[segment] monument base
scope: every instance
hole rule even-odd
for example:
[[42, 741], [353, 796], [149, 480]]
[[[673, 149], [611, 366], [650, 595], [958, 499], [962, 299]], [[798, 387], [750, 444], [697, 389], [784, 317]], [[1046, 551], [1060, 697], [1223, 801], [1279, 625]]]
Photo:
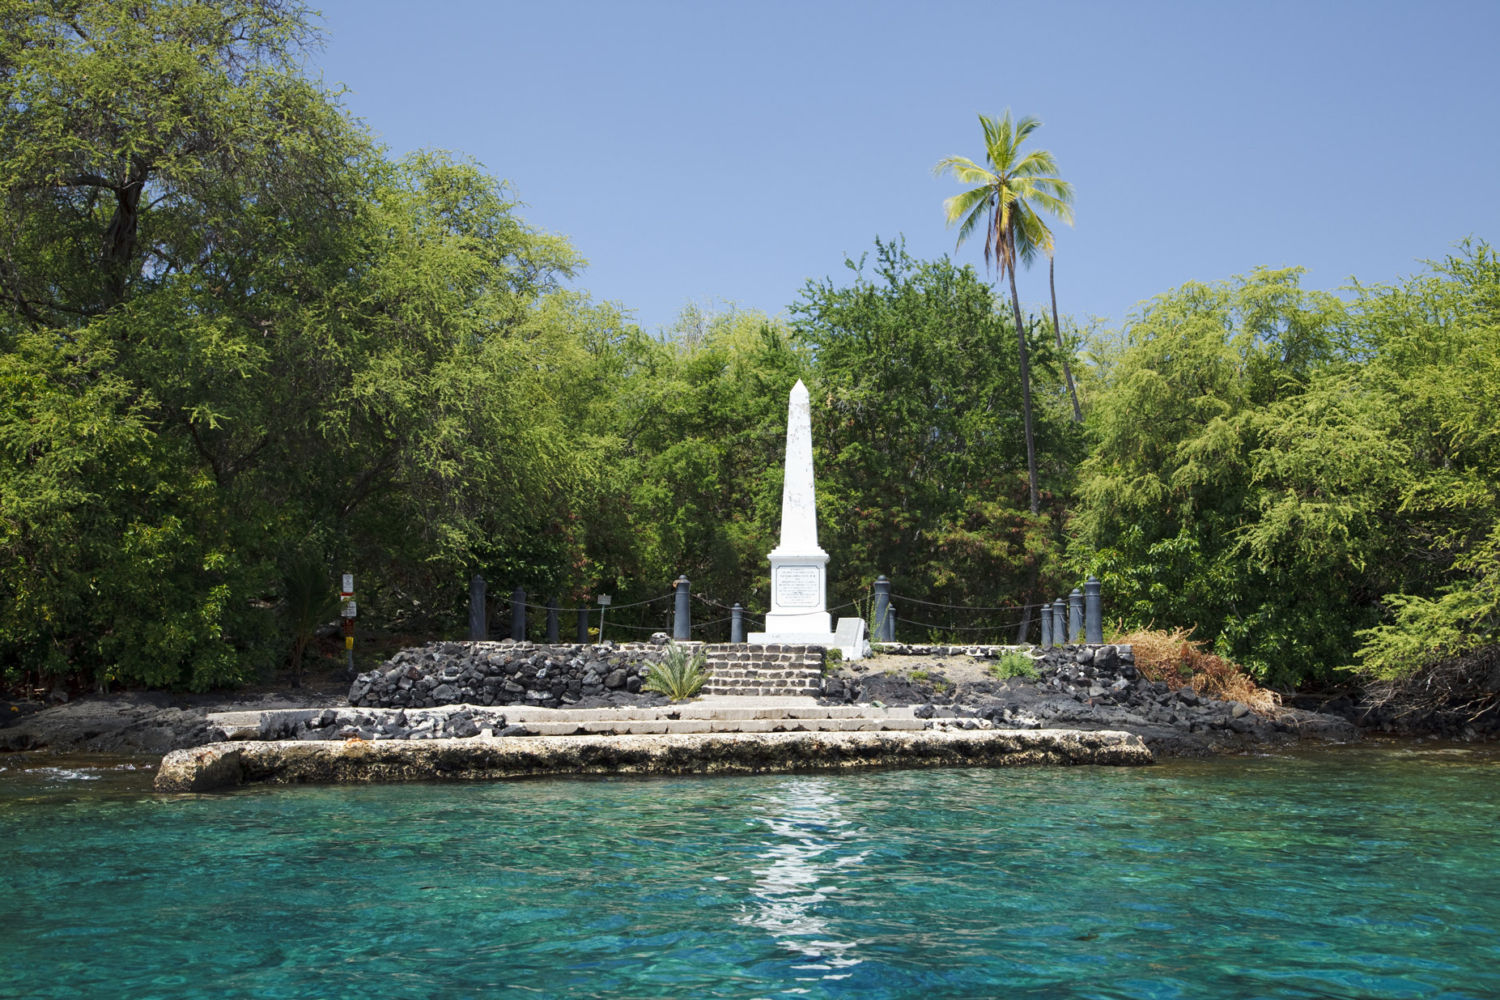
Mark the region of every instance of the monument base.
[[862, 659], [866, 654], [866, 623], [861, 618], [839, 618], [837, 631], [829, 632], [797, 631], [753, 632], [748, 635], [748, 643], [753, 645], [776, 644], [813, 644], [840, 650], [845, 660]]
[[807, 634], [831, 634], [834, 630], [831, 617], [828, 612], [818, 612], [783, 614], [772, 612], [764, 616], [765, 632], [769, 634], [784, 634], [788, 633]]

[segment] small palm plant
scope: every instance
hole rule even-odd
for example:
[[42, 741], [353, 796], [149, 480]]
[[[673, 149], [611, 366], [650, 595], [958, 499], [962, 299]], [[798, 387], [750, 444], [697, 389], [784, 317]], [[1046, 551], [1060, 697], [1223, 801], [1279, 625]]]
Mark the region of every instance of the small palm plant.
[[700, 691], [707, 679], [706, 656], [702, 653], [692, 654], [674, 642], [669, 642], [663, 662], [652, 665], [642, 686], [643, 690], [666, 694], [673, 702], [685, 700], [694, 696]]
[[300, 687], [304, 653], [314, 636], [317, 628], [336, 616], [339, 608], [338, 597], [332, 586], [327, 566], [322, 560], [300, 555], [291, 562], [282, 578], [283, 603], [281, 611], [285, 627], [291, 641], [290, 662], [292, 687]]

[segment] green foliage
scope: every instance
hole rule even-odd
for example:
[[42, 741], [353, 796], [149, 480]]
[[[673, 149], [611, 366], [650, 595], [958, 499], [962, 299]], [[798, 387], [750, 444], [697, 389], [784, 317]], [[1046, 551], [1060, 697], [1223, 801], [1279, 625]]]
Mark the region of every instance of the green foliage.
[[998, 679], [1006, 679], [1018, 677], [1036, 679], [1039, 675], [1031, 657], [1022, 652], [1012, 651], [1003, 655], [994, 663], [989, 665], [987, 669], [990, 674]]
[[873, 274], [866, 275], [862, 262], [847, 262], [855, 276], [853, 284], [809, 283], [793, 310], [793, 327], [813, 356], [811, 387], [819, 485], [820, 541], [843, 571], [838, 600], [855, 599], [881, 573], [891, 577], [893, 593], [954, 604], [999, 605], [1051, 592], [1059, 546], [1063, 492], [1070, 488], [1069, 466], [1081, 442], [1067, 414], [1069, 404], [1046, 333], [1029, 331], [1037, 389], [1046, 401], [1035, 427], [1049, 509], [1033, 516], [1027, 509], [1026, 457], [1019, 363], [1010, 318], [972, 268], [912, 260], [901, 245], [877, 242]]
[[[623, 607], [664, 594], [682, 572], [707, 601], [763, 606], [770, 588], [763, 556], [778, 538], [787, 391], [801, 377], [812, 391], [821, 541], [831, 556], [830, 605], [863, 599], [880, 573], [900, 599], [1008, 608], [1054, 596], [1092, 570], [1104, 579], [1107, 611], [1125, 627], [1188, 627], [1270, 685], [1320, 681], [1344, 664], [1392, 678], [1500, 639], [1500, 262], [1480, 241], [1398, 285], [1350, 288], [1349, 300], [1302, 290], [1297, 269], [1260, 270], [1224, 283], [1185, 285], [1148, 302], [1116, 336], [1094, 332], [1075, 370], [1086, 421], [1078, 426], [1049, 324], [1021, 315], [1013, 266], [1053, 247], [1034, 207], [1068, 219], [1068, 189], [1046, 154], [1019, 150], [1035, 121], [985, 120], [988, 167], [944, 161], [971, 189], [950, 206], [964, 236], [983, 226], [1012, 286], [1006, 303], [970, 268], [909, 258], [901, 244], [881, 243], [842, 280], [807, 283], [785, 319], [749, 310], [691, 306], [659, 337], [640, 331], [623, 307], [560, 287], [584, 263], [564, 239], [526, 224], [511, 190], [471, 161], [431, 151], [393, 160], [328, 91], [299, 73], [312, 33], [307, 9], [292, 0], [229, 0], [219, 3], [0, 0], [0, 672], [199, 690], [248, 681], [301, 658], [336, 568], [359, 575], [362, 620], [427, 634], [460, 628], [467, 577], [568, 601], [615, 593], [609, 628], [660, 629], [664, 604]], [[939, 620], [935, 631], [1014, 619]]]
[[987, 265], [993, 260], [1001, 280], [1008, 278], [1015, 333], [1017, 337], [1031, 514], [1036, 515], [1040, 509], [1039, 480], [1033, 422], [1032, 389], [1028, 345], [1016, 284], [1017, 263], [1031, 264], [1040, 250], [1052, 261], [1055, 239], [1039, 213], [1044, 212], [1072, 224], [1072, 185], [1059, 177], [1054, 157], [1046, 150], [1021, 151], [1021, 146], [1042, 123], [1032, 115], [1014, 121], [1008, 109], [1000, 119], [979, 115], [988, 167], [982, 167], [963, 157], [950, 156], [937, 163], [934, 172], [949, 171], [959, 183], [977, 185], [943, 202], [947, 225], [959, 225], [959, 246], [978, 230], [984, 230], [984, 255]]
[[1360, 288], [1361, 348], [1371, 357], [1361, 380], [1386, 403], [1392, 433], [1409, 462], [1396, 503], [1388, 515], [1397, 533], [1402, 572], [1396, 592], [1384, 595], [1382, 623], [1358, 633], [1360, 666], [1381, 678], [1397, 677], [1500, 640], [1500, 419], [1500, 259], [1488, 244], [1465, 241], [1457, 253], [1399, 287]]
[[665, 694], [674, 702], [682, 701], [696, 696], [707, 680], [706, 657], [702, 652], [691, 654], [683, 647], [674, 642], [670, 642], [662, 662], [652, 665], [642, 686], [643, 690]]
[[953, 687], [952, 683], [940, 674], [935, 674], [923, 669], [914, 669], [907, 676], [912, 683], [928, 685], [938, 692], [945, 691]]
[[1090, 423], [1096, 446], [1081, 468], [1074, 565], [1101, 573], [1114, 610], [1134, 626], [1187, 625], [1269, 684], [1292, 684], [1323, 677], [1348, 663], [1387, 677], [1496, 639], [1495, 561], [1500, 513], [1500, 467], [1494, 450], [1495, 375], [1500, 374], [1500, 271], [1488, 246], [1465, 244], [1460, 254], [1397, 287], [1356, 287], [1352, 304], [1298, 288], [1298, 270], [1263, 271], [1219, 285], [1189, 285], [1152, 301], [1095, 364]]
[[554, 345], [521, 334], [532, 303], [579, 262], [565, 242], [521, 224], [503, 186], [470, 163], [426, 153], [392, 164], [330, 96], [293, 73], [307, 32], [305, 11], [297, 4], [251, 1], [219, 5], [77, 3], [0, 5], [0, 164], [0, 439], [9, 459], [0, 475], [0, 653], [7, 673], [28, 670], [197, 689], [246, 679], [276, 663], [290, 638], [271, 613], [283, 562], [302, 551], [359, 564], [370, 604], [435, 603], [497, 539], [546, 529], [560, 514], [578, 460], [559, 445], [554, 409], [536, 406]]
[[291, 640], [290, 662], [294, 681], [299, 681], [304, 651], [314, 636], [315, 630], [335, 616], [339, 610], [339, 599], [331, 581], [326, 561], [315, 557], [301, 556], [293, 561], [284, 574], [282, 580], [282, 605], [280, 609], [284, 628]]

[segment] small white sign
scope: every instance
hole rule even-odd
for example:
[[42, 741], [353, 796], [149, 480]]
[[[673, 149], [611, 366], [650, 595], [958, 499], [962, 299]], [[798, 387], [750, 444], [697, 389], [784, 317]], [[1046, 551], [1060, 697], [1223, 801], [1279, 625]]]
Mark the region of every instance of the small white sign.
[[612, 602], [612, 595], [598, 595], [597, 600], [598, 604], [602, 606], [610, 606]]
[[355, 600], [347, 600], [343, 605], [341, 612], [341, 617], [348, 618], [353, 618], [357, 617], [357, 606]]
[[354, 593], [353, 575], [350, 573], [344, 573], [342, 576], [342, 593], [347, 595]]

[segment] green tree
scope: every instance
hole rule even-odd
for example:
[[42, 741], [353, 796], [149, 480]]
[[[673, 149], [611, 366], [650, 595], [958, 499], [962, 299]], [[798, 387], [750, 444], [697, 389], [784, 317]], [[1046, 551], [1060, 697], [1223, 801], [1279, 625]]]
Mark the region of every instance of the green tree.
[[1058, 177], [1055, 159], [1047, 150], [1020, 151], [1025, 141], [1042, 123], [1031, 115], [1014, 122], [1009, 110], [999, 119], [980, 114], [987, 168], [957, 155], [944, 158], [933, 168], [936, 173], [948, 172], [963, 185], [977, 185], [943, 202], [947, 225], [959, 225], [958, 245], [982, 229], [986, 264], [993, 262], [1002, 280], [1008, 277], [1021, 373], [1031, 512], [1037, 514], [1040, 503], [1032, 415], [1030, 365], [1016, 283], [1017, 261], [1029, 263], [1040, 249], [1051, 253], [1052, 236], [1036, 209], [1072, 223], [1072, 185]]
[[360, 568], [367, 608], [447, 605], [465, 572], [510, 539], [546, 532], [581, 476], [548, 391], [567, 352], [524, 331], [535, 302], [581, 262], [566, 242], [525, 225], [505, 187], [473, 163], [430, 152], [391, 163], [329, 95], [295, 74], [308, 16], [300, 5], [268, 1], [221, 4], [5, 3], [0, 48], [0, 204], [0, 437], [10, 456], [0, 484], [0, 653], [7, 667], [200, 688], [241, 679], [280, 661], [296, 630], [276, 629], [272, 609], [282, 579], [307, 552]]
[[[901, 245], [877, 241], [873, 265], [849, 261], [854, 281], [809, 283], [792, 310], [794, 330], [813, 358], [810, 378], [818, 465], [820, 526], [834, 565], [847, 567], [833, 585], [840, 599], [860, 596], [877, 575], [887, 574], [898, 594], [923, 602], [1008, 608], [1038, 600], [1055, 585], [1063, 496], [1080, 441], [1064, 414], [1065, 395], [1047, 339], [1032, 342], [1033, 372], [1046, 405], [1038, 409], [1035, 453], [1048, 477], [1047, 510], [1031, 515], [1026, 503], [1028, 454], [1023, 433], [1025, 417], [1016, 392], [1021, 376], [1016, 354], [1004, 348], [1014, 335], [1011, 316], [972, 268], [910, 258]], [[1015, 611], [956, 619], [935, 611], [924, 620], [985, 631], [992, 637], [1017, 624]], [[903, 616], [920, 621], [916, 606], [906, 605]]]
[[1386, 517], [1399, 545], [1398, 561], [1406, 570], [1380, 601], [1381, 622], [1358, 634], [1358, 662], [1364, 672], [1383, 678], [1399, 677], [1500, 641], [1500, 419], [1500, 259], [1490, 244], [1466, 239], [1455, 254], [1433, 264], [1428, 272], [1394, 286], [1356, 286], [1356, 344], [1367, 359], [1360, 381], [1379, 400], [1407, 472]]
[[1287, 268], [1211, 285], [1191, 284], [1152, 300], [1124, 331], [1122, 350], [1091, 405], [1094, 448], [1080, 468], [1079, 501], [1074, 522], [1079, 566], [1099, 573], [1126, 624], [1188, 625], [1271, 683], [1323, 677], [1348, 658], [1354, 630], [1369, 623], [1391, 554], [1380, 520], [1397, 491], [1404, 461], [1382, 422], [1383, 402], [1349, 381], [1352, 375], [1346, 309], [1335, 296], [1300, 289], [1300, 271]]

